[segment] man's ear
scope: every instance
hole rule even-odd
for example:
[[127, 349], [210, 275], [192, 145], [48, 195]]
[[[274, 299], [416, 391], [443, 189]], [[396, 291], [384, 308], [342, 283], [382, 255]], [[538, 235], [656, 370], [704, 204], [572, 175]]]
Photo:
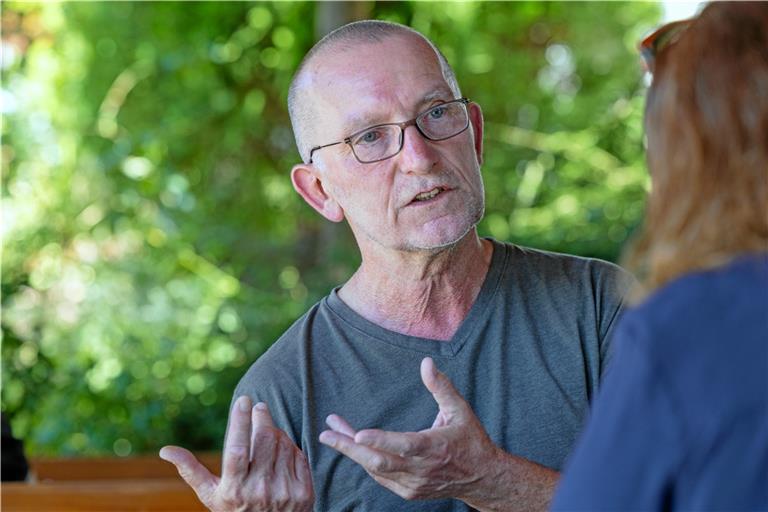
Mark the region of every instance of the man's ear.
[[321, 178], [317, 170], [313, 164], [302, 164], [294, 165], [291, 172], [291, 178], [294, 188], [307, 203], [327, 219], [334, 222], [341, 222], [344, 218], [344, 213], [341, 207], [326, 191], [323, 186]]
[[481, 107], [475, 103], [468, 104], [469, 110], [470, 121], [472, 125], [474, 137], [474, 145], [479, 165], [483, 163], [483, 138], [484, 122]]

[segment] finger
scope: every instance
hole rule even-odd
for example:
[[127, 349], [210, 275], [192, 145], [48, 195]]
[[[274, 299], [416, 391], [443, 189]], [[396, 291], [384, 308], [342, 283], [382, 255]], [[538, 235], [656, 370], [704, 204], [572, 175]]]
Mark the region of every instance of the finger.
[[[257, 402], [251, 410], [251, 419], [252, 423], [250, 451], [250, 462], [257, 460], [256, 452], [258, 446], [262, 445], [266, 442], [268, 444], [268, 440], [263, 439], [257, 442], [257, 434], [261, 433], [261, 426], [274, 428], [274, 424], [266, 404], [262, 402]], [[266, 454], [261, 451], [259, 458], [263, 458]]]
[[358, 432], [354, 437], [355, 442], [378, 450], [403, 456], [414, 456], [421, 452], [427, 435], [408, 432], [403, 433], [397, 432], [384, 431], [376, 429], [366, 429]]
[[282, 434], [275, 426], [267, 406], [263, 402], [259, 402], [252, 409], [252, 418], [253, 422], [252, 437], [252, 445], [251, 468], [253, 474], [261, 476], [274, 474], [276, 467], [276, 462], [279, 454], [280, 446], [280, 437]]
[[254, 428], [261, 427], [268, 427], [275, 428], [275, 426], [267, 405], [263, 402], [259, 402], [254, 405], [252, 413], [253, 424]]
[[240, 396], [231, 409], [224, 449], [222, 465], [222, 480], [243, 480], [247, 476], [250, 458], [251, 434], [251, 400], [246, 396]]
[[404, 464], [403, 459], [396, 455], [379, 451], [363, 445], [355, 443], [353, 439], [337, 432], [326, 430], [321, 433], [319, 437], [320, 442], [338, 451], [359, 464], [370, 473], [379, 474], [391, 473], [399, 470]]
[[345, 419], [335, 414], [330, 414], [326, 419], [326, 424], [333, 430], [349, 437], [354, 437], [356, 434], [355, 430], [353, 429]]
[[173, 446], [164, 446], [159, 453], [160, 458], [171, 463], [175, 466], [181, 477], [195, 492], [203, 503], [206, 504], [210, 502], [210, 498], [213, 494], [219, 482], [218, 478], [210, 473], [196, 458], [193, 454], [184, 448]]
[[432, 394], [439, 407], [441, 412], [450, 415], [463, 415], [466, 410], [466, 402], [458, 392], [446, 375], [438, 371], [432, 359], [427, 357], [422, 360], [420, 370], [422, 380], [425, 386]]

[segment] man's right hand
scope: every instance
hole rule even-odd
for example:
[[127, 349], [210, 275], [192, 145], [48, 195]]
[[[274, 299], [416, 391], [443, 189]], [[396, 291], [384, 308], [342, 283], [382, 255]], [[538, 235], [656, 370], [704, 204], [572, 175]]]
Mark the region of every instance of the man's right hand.
[[249, 397], [241, 396], [232, 407], [224, 450], [221, 478], [212, 474], [186, 449], [174, 446], [165, 446], [160, 451], [160, 457], [175, 465], [181, 477], [193, 488], [201, 502], [213, 512], [244, 511], [311, 511], [315, 499], [308, 462], [305, 456], [284, 432], [275, 427], [266, 404], [258, 403], [252, 407]]

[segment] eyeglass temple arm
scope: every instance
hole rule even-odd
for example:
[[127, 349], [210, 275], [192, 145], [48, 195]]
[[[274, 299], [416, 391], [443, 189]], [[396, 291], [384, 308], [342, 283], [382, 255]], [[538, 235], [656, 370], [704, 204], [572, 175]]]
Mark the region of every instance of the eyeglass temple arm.
[[311, 148], [308, 163], [311, 164], [313, 163], [313, 153], [318, 150], [321, 149], [328, 147], [333, 146], [344, 143], [348, 141], [348, 139], [343, 140], [345, 141], [340, 141], [324, 145], [318, 146]]

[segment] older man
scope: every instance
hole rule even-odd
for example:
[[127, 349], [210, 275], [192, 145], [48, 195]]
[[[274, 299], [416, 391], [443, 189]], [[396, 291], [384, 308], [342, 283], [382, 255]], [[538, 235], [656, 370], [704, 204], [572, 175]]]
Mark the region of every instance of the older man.
[[221, 478], [211, 475], [184, 449], [168, 446], [162, 451], [210, 509], [218, 510], [352, 510], [529, 510], [546, 508], [562, 464], [580, 428], [605, 363], [608, 333], [620, 306], [620, 292], [626, 281], [619, 268], [603, 262], [542, 252], [479, 238], [475, 228], [485, 209], [481, 175], [483, 122], [480, 106], [463, 97], [452, 70], [435, 46], [416, 31], [396, 24], [370, 21], [348, 24], [325, 37], [307, 55], [290, 86], [289, 107], [302, 162], [290, 174], [296, 191], [319, 213], [333, 222], [348, 221], [363, 258], [355, 275], [308, 311], [249, 369], [236, 390], [228, 430]]

